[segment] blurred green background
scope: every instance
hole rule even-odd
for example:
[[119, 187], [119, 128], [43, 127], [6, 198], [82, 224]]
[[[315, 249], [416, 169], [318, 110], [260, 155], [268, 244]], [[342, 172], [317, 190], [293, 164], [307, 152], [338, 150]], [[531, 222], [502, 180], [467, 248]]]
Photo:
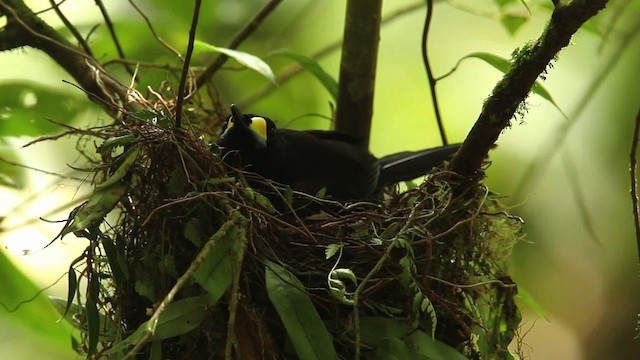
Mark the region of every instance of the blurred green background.
[[[629, 155], [635, 117], [640, 105], [640, 2], [617, 0], [573, 38], [573, 43], [560, 54], [543, 83], [567, 117], [547, 101], [533, 94], [528, 100], [528, 112], [503, 133], [492, 155], [486, 183], [491, 190], [504, 196], [503, 202], [526, 221], [527, 240], [517, 245], [511, 261], [511, 272], [516, 282], [537, 300], [547, 319], [525, 307], [522, 328], [524, 352], [534, 359], [631, 359], [640, 357], [640, 341], [635, 339], [640, 300], [638, 259], [629, 191]], [[81, 201], [86, 191], [82, 181], [56, 178], [41, 172], [22, 172], [2, 162], [0, 172], [12, 175], [15, 187], [0, 187], [2, 230], [0, 234], [0, 304], [0, 359], [30, 359], [46, 352], [48, 359], [71, 359], [77, 357], [71, 349], [70, 330], [47, 302], [45, 295], [66, 296], [65, 272], [70, 262], [82, 252], [87, 243], [70, 235], [43, 250], [63, 225], [41, 222], [38, 217], [56, 220], [65, 219], [71, 205]], [[30, 48], [0, 53], [0, 126], [0, 156], [50, 172], [81, 177], [66, 165], [82, 163], [72, 138], [21, 148], [43, 129], [49, 131], [43, 116], [85, 127], [109, 120], [78, 91], [60, 80], [73, 80], [43, 54]], [[386, 17], [411, 9], [383, 25], [380, 44], [371, 149], [376, 155], [440, 145], [420, 52], [420, 41], [425, 11], [422, 0], [388, 0], [383, 6]], [[436, 1], [430, 40], [430, 59], [436, 76], [448, 72], [461, 57], [473, 52], [487, 52], [508, 58], [514, 49], [539, 36], [550, 14], [550, 1], [527, 1], [531, 13], [517, 1]], [[330, 128], [327, 118], [331, 115], [331, 97], [311, 74], [304, 73], [282, 84], [266, 96], [256, 99], [253, 95], [271, 86], [268, 80], [232, 61], [213, 79], [223, 104], [240, 103], [246, 112], [261, 113], [296, 128]], [[282, 48], [309, 56], [342, 38], [344, 1], [285, 0], [240, 49], [263, 58], [278, 73], [292, 64], [291, 60], [270, 54]], [[477, 117], [485, 99], [502, 74], [484, 62], [473, 58], [462, 63], [454, 74], [436, 85], [441, 108], [450, 142], [462, 141]], [[133, 60], [178, 65], [176, 59], [156, 42], [145, 24], [126, 0], [107, 4], [126, 55]], [[220, 0], [203, 2], [197, 39], [224, 47], [236, 31], [265, 4], [264, 0]], [[160, 37], [179, 50], [184, 52], [193, 5], [168, 0], [136, 1], [149, 17]], [[102, 20], [94, 1], [68, 0], [60, 7], [84, 35]], [[105, 61], [117, 58], [105, 25], [96, 28], [89, 41], [98, 60]], [[146, 77], [143, 86], [158, 88], [163, 80], [178, 81], [161, 69]], [[319, 60], [324, 69], [337, 78], [339, 50]], [[27, 110], [23, 115], [7, 112], [8, 97], [16, 94]], [[17, 305], [64, 276], [42, 295], [11, 312]], [[204, 66], [211, 60], [211, 54], [197, 54], [193, 65]], [[58, 18], [50, 11], [42, 16], [57, 28], [63, 28]], [[33, 9], [47, 9], [49, 1], [28, 1]], [[25, 93], [7, 92], [16, 81], [27, 89]], [[107, 68], [120, 74], [125, 83], [130, 82], [119, 64]], [[21, 130], [8, 121], [18, 119], [29, 126]], [[508, 31], [504, 24], [521, 25]]]

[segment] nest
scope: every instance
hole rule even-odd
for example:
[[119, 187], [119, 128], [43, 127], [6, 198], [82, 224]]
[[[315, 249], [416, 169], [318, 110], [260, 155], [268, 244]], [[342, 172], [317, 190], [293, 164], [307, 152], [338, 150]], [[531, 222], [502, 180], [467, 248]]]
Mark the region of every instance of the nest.
[[[83, 332], [76, 350], [92, 358], [129, 354], [147, 357], [161, 353], [164, 359], [215, 359], [219, 358], [272, 359], [304, 358], [305, 349], [333, 354], [342, 359], [377, 358], [391, 352], [418, 359], [431, 351], [457, 351], [470, 358], [506, 358], [521, 317], [513, 301], [517, 290], [506, 271], [505, 262], [515, 242], [521, 237], [520, 220], [507, 215], [484, 186], [465, 182], [445, 170], [433, 171], [420, 185], [403, 192], [388, 188], [375, 202], [343, 203], [291, 191], [287, 188], [224, 166], [217, 152], [195, 131], [171, 128], [161, 115], [152, 111], [128, 117], [123, 123], [83, 134], [101, 139], [93, 196], [72, 213], [62, 235], [72, 232], [91, 241], [84, 254], [71, 265], [70, 288], [83, 294], [76, 324]], [[87, 289], [77, 286], [76, 272], [87, 281]]]

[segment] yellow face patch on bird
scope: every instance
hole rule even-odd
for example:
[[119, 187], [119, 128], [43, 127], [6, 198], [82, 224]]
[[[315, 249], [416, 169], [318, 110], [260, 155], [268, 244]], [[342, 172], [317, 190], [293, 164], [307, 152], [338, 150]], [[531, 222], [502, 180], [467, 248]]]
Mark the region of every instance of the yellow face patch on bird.
[[265, 119], [261, 117], [256, 116], [251, 118], [251, 123], [248, 127], [253, 131], [266, 143], [267, 139], [267, 123]]

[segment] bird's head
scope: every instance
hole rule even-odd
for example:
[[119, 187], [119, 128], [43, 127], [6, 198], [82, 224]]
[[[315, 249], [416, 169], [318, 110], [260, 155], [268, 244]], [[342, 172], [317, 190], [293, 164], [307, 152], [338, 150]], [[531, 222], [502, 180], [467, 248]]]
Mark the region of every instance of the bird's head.
[[223, 149], [228, 150], [257, 150], [266, 149], [270, 141], [276, 138], [277, 132], [274, 122], [268, 118], [253, 114], [243, 114], [237, 106], [233, 104], [231, 106], [231, 113], [223, 125], [222, 132], [218, 140], [218, 146]]

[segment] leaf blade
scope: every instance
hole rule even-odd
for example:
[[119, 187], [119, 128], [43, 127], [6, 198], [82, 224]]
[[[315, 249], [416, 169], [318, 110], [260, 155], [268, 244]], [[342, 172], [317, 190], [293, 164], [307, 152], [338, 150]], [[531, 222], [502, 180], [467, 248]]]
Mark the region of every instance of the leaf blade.
[[301, 360], [324, 359], [338, 359], [333, 342], [333, 338], [325, 326], [307, 294], [303, 292], [304, 286], [292, 273], [272, 262], [267, 262], [265, 269], [267, 292], [270, 299], [282, 321], [298, 356]]
[[200, 51], [211, 51], [220, 53], [232, 58], [244, 66], [257, 72], [265, 77], [275, 84], [275, 76], [270, 66], [265, 61], [254, 55], [240, 51], [216, 46], [200, 41], [195, 41], [195, 48]]

